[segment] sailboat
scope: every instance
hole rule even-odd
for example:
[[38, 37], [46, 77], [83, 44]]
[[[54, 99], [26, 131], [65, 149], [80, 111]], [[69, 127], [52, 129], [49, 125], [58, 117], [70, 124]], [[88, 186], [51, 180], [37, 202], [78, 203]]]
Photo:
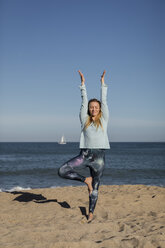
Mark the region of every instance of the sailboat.
[[66, 144], [66, 140], [63, 134], [59, 143], [60, 144]]

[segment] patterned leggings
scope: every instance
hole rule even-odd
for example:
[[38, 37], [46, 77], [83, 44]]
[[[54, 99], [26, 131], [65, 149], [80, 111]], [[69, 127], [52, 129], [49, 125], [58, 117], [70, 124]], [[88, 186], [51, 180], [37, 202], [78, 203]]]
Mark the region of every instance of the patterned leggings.
[[90, 171], [90, 174], [93, 180], [92, 179], [92, 184], [93, 190], [89, 197], [89, 212], [93, 213], [95, 208], [98, 197], [98, 190], [100, 182], [100, 179], [103, 173], [105, 161], [105, 149], [81, 149], [80, 154], [67, 162], [59, 168], [58, 172], [59, 176], [67, 179], [76, 180], [83, 182], [85, 181], [86, 177], [83, 176], [79, 174], [76, 170], [76, 169], [80, 169], [84, 168], [89, 167]]

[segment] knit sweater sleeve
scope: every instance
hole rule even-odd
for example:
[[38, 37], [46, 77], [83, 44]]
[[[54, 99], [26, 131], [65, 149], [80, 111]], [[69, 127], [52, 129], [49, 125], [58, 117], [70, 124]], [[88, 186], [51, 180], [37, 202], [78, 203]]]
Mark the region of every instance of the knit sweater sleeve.
[[101, 107], [102, 115], [105, 121], [108, 122], [109, 116], [109, 111], [107, 103], [107, 92], [108, 86], [106, 84], [102, 84], [101, 87]]
[[88, 101], [86, 89], [85, 85], [81, 85], [80, 87], [81, 93], [82, 103], [81, 101], [80, 116], [79, 114], [81, 124], [84, 125], [88, 116], [87, 112], [88, 110]]

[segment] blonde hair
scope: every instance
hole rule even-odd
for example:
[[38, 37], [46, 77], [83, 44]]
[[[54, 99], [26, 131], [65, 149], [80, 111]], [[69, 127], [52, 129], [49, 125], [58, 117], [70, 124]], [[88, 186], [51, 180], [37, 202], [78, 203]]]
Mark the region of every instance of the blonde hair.
[[[89, 127], [92, 122], [94, 123], [94, 124], [97, 128], [98, 129], [100, 125], [103, 130], [103, 128], [100, 118], [101, 120], [102, 115], [101, 108], [101, 102], [98, 100], [94, 98], [94, 99], [89, 100], [88, 105], [88, 118], [85, 124], [84, 128], [85, 130]], [[100, 111], [99, 113], [95, 118], [95, 120], [93, 120], [91, 115], [90, 114], [89, 110], [89, 106], [91, 102], [96, 102], [98, 103], [100, 107]]]

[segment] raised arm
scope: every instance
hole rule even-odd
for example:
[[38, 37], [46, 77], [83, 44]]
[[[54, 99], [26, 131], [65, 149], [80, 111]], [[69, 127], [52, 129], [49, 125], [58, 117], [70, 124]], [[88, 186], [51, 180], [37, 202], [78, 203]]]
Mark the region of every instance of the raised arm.
[[109, 116], [109, 111], [107, 103], [107, 91], [108, 87], [104, 82], [104, 77], [106, 72], [105, 69], [101, 77], [101, 107], [102, 115], [104, 119], [104, 120], [108, 122]]
[[88, 102], [86, 89], [85, 84], [85, 79], [83, 75], [80, 70], [78, 71], [81, 79], [81, 85], [80, 87], [82, 100], [81, 104], [80, 113], [80, 120], [82, 125], [84, 125], [86, 121], [86, 119], [88, 115], [87, 113], [88, 109]]

